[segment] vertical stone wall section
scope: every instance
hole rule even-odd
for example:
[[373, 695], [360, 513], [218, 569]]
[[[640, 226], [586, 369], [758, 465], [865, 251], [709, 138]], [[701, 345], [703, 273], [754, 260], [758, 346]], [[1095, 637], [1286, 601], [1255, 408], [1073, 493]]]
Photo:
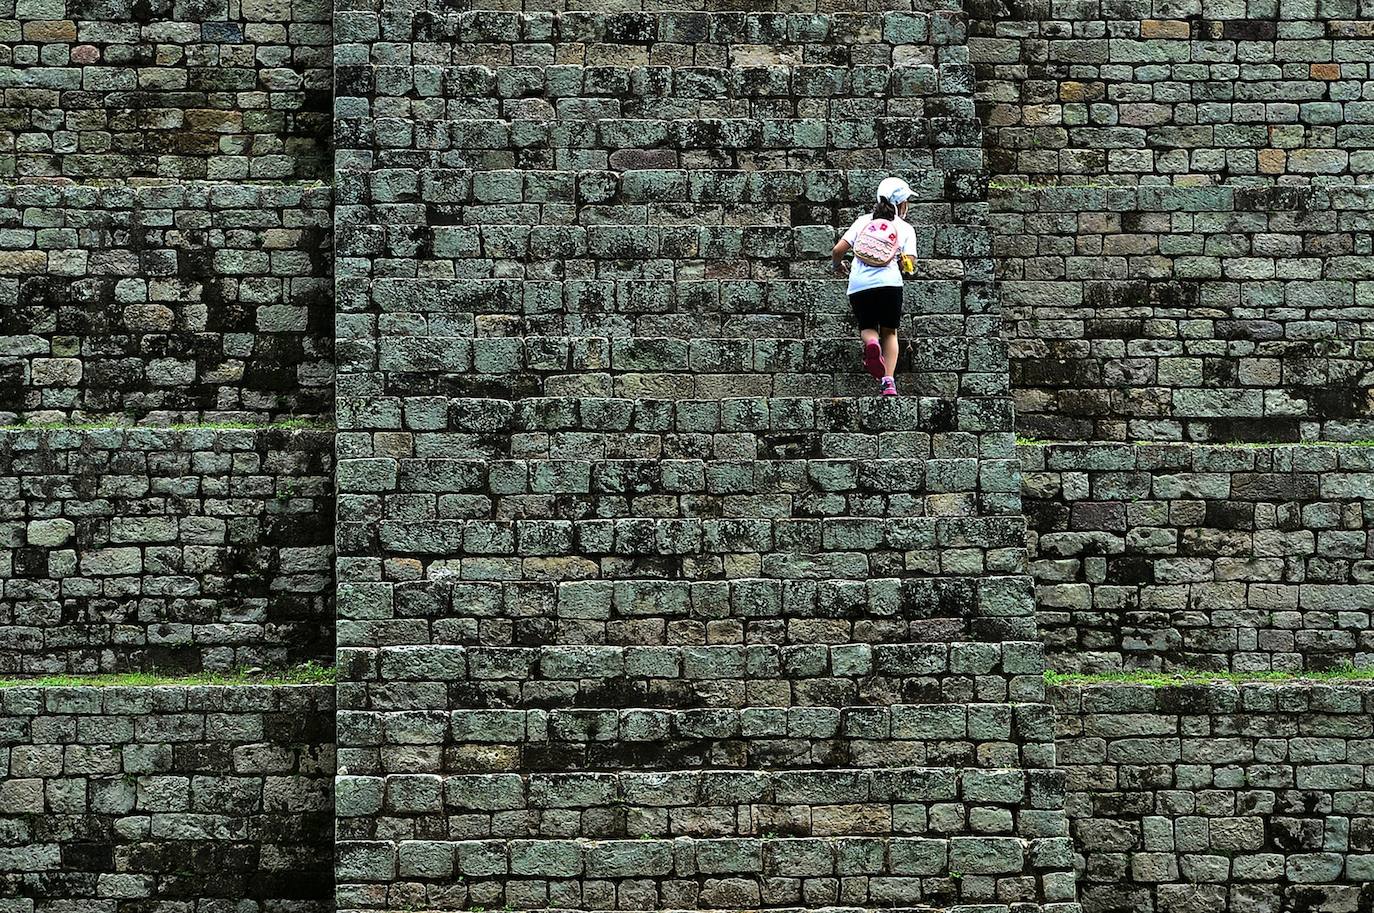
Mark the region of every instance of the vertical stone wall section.
[[19, 179], [52, 178], [124, 180], [145, 177], [239, 181], [317, 179], [328, 175], [330, 45], [329, 5], [315, 0], [136, 0], [21, 0], [10, 11], [0, 75], [4, 119], [0, 175]]
[[332, 685], [301, 686], [3, 687], [0, 699], [0, 908], [39, 911], [111, 911], [142, 908], [311, 913], [330, 912], [334, 754]]
[[6, 243], [0, 259], [0, 423], [65, 421], [268, 421], [284, 417], [329, 415], [333, 410], [331, 191], [323, 186], [186, 183], [147, 186], [102, 186], [29, 183], [0, 188], [0, 228]]
[[1084, 910], [1094, 913], [1207, 909], [1216, 911], [1357, 910], [1370, 905], [1374, 890], [1374, 822], [1364, 799], [1371, 768], [1374, 727], [1374, 690], [1367, 685], [1294, 683], [1166, 687], [1112, 685], [1058, 686], [1051, 690], [1057, 714], [1059, 759], [1069, 778], [1068, 808], [1082, 865], [1081, 892]]
[[989, 167], [995, 175], [1044, 183], [1078, 183], [1087, 177], [1117, 183], [1367, 184], [1374, 173], [1374, 126], [1371, 122], [1369, 5], [1359, 0], [1328, 2], [1078, 2], [1049, 4], [1018, 0], [982, 0], [971, 7], [971, 53], [978, 70], [980, 104], [988, 125]]
[[22, 675], [124, 671], [221, 671], [329, 660], [333, 639], [333, 460], [331, 431], [294, 429], [115, 429], [0, 429], [0, 496], [6, 507], [0, 519], [0, 642], [6, 645], [0, 673]]
[[1050, 667], [1062, 672], [1149, 669], [1204, 669], [1239, 672], [1328, 670], [1371, 661], [1370, 608], [1373, 599], [1369, 498], [1374, 491], [1374, 448], [1363, 446], [1204, 447], [1188, 445], [1070, 444], [1020, 446], [1040, 626], [1048, 647]]
[[994, 223], [1001, 296], [1005, 306], [1019, 429], [1023, 435], [1053, 440], [1348, 441], [1374, 438], [1374, 326], [1368, 309], [1374, 292], [1370, 214], [1374, 199], [1367, 188], [1124, 187], [1061, 187], [1002, 191], [994, 197]]

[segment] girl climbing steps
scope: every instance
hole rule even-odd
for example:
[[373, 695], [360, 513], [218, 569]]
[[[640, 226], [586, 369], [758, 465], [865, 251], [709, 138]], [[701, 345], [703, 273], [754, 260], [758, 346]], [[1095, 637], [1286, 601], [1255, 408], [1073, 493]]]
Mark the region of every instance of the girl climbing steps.
[[[897, 331], [901, 319], [903, 275], [913, 272], [916, 241], [914, 230], [904, 220], [912, 193], [911, 188], [901, 178], [889, 177], [880, 182], [877, 192], [877, 203], [871, 215], [860, 216], [848, 229], [832, 251], [832, 264], [837, 275], [848, 276], [848, 296], [861, 336], [863, 366], [880, 384], [880, 395], [897, 396], [894, 376], [899, 350]], [[843, 259], [852, 250], [854, 254], [852, 266]]]

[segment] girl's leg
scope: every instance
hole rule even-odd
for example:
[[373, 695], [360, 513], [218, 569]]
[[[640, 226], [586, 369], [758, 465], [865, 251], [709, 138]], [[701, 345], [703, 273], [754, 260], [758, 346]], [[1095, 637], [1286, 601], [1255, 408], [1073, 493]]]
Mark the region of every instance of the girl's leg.
[[881, 331], [881, 340], [882, 358], [885, 377], [894, 377], [899, 355], [899, 343], [896, 328], [883, 327]]
[[865, 369], [876, 380], [881, 379], [886, 368], [882, 360], [879, 333], [878, 329], [864, 328], [861, 330], [862, 352], [862, 362]]

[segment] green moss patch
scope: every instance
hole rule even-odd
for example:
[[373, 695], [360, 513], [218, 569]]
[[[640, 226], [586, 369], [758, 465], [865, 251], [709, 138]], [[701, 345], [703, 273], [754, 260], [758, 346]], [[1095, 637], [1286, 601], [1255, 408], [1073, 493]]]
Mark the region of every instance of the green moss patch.
[[250, 669], [232, 671], [183, 674], [163, 674], [155, 672], [141, 672], [57, 675], [31, 678], [13, 678], [0, 680], [0, 688], [31, 687], [133, 687], [283, 685], [332, 684], [335, 680], [335, 669], [310, 662], [284, 670], [269, 671]]
[[1128, 684], [1162, 687], [1208, 684], [1288, 683], [1374, 682], [1374, 668], [1345, 667], [1338, 670], [1298, 672], [1262, 671], [1237, 673], [1202, 670], [1186, 670], [1166, 672], [1140, 671], [1090, 674], [1082, 673], [1063, 673], [1047, 670], [1044, 675], [1046, 683], [1051, 686], [1062, 685]]
[[333, 424], [325, 419], [294, 418], [270, 422], [253, 422], [231, 421], [191, 423], [178, 423], [166, 425], [139, 425], [116, 421], [29, 423], [0, 426], [0, 431], [111, 430], [126, 430], [151, 431], [168, 430], [172, 431], [223, 430], [334, 430]]
[[1338, 441], [1321, 440], [1288, 442], [1203, 442], [1181, 441], [1148, 441], [1144, 440], [1130, 441], [1048, 440], [1020, 437], [1015, 440], [1018, 446], [1048, 447], [1053, 446], [1067, 447], [1078, 446], [1137, 446], [1168, 447], [1265, 449], [1270, 448], [1299, 448], [1303, 447], [1362, 448], [1374, 447], [1374, 440]]

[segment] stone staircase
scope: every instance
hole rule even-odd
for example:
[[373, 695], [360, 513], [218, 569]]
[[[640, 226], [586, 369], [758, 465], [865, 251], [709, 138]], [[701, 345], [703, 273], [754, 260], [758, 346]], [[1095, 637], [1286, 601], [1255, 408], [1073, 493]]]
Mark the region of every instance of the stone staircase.
[[[958, 10], [469, 10], [405, 1], [335, 7], [339, 520], [337, 874], [339, 910], [675, 910], [884, 908], [992, 913], [1073, 913], [1072, 861], [1024, 547], [1005, 350], [1000, 340], [963, 16]], [[842, 283], [828, 276], [828, 250], [888, 172], [910, 181], [922, 272], [907, 287], [900, 399], [882, 401], [860, 366]]]

